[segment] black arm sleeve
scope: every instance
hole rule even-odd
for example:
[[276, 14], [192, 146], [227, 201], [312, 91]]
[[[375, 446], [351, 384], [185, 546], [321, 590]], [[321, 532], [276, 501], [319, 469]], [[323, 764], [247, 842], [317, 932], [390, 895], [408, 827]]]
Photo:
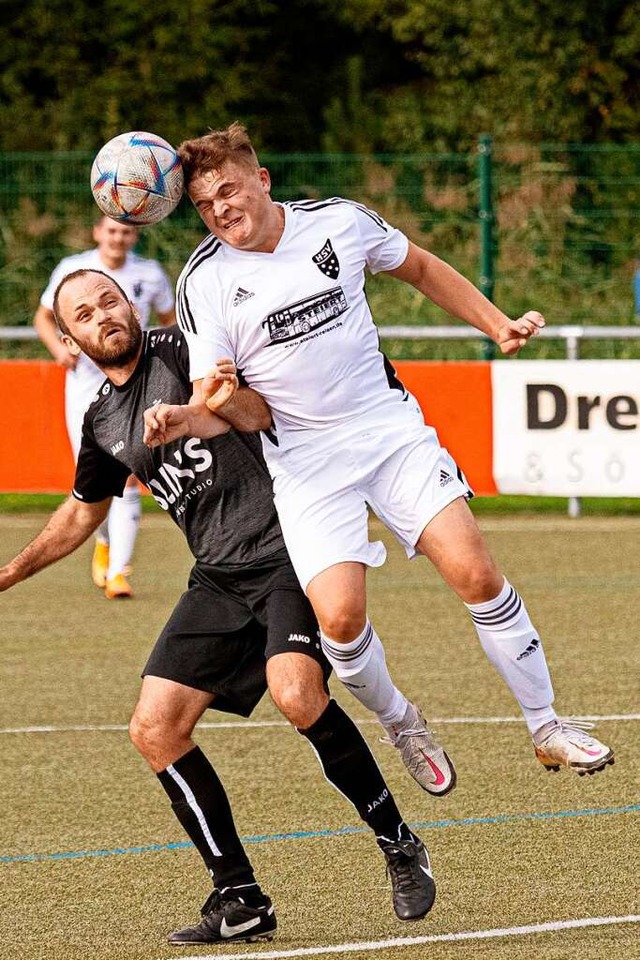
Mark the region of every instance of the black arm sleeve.
[[89, 420], [85, 417], [82, 434], [82, 441], [77, 463], [72, 494], [79, 500], [90, 503], [98, 502], [113, 496], [121, 496], [131, 471], [128, 467], [97, 446]]

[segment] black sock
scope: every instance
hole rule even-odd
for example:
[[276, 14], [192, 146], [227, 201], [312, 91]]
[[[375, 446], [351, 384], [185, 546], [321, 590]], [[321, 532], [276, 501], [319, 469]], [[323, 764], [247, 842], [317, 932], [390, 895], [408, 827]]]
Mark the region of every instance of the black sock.
[[221, 889], [232, 886], [252, 885], [256, 883], [253, 870], [236, 830], [230, 806], [225, 790], [215, 771], [199, 747], [195, 748], [162, 771], [157, 776], [169, 797], [175, 814], [202, 857], [216, 887]]
[[319, 757], [326, 779], [353, 803], [361, 818], [374, 830], [376, 836], [399, 837], [403, 821], [394, 799], [368, 746], [355, 724], [334, 700], [330, 700], [329, 704], [318, 720], [310, 728], [298, 731], [310, 741]]

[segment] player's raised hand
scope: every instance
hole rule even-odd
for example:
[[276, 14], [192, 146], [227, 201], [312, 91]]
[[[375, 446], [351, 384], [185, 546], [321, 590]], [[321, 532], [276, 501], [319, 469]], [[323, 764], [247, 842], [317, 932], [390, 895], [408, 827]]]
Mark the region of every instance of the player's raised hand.
[[499, 328], [496, 341], [502, 353], [509, 356], [517, 354], [530, 338], [539, 334], [541, 328], [545, 326], [545, 319], [538, 311], [529, 311], [516, 320], [509, 320]]
[[216, 362], [215, 366], [209, 372], [201, 381], [201, 396], [209, 410], [213, 412], [218, 411], [228, 403], [236, 393], [239, 383], [235, 363], [230, 358], [225, 358]]

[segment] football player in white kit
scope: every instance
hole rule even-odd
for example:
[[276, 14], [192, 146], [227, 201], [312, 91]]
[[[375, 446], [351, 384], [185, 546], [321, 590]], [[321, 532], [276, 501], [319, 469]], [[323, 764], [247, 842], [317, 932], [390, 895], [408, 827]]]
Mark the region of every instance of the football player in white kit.
[[384, 546], [368, 540], [367, 506], [395, 533], [409, 556], [425, 555], [466, 605], [485, 652], [520, 705], [538, 758], [548, 770], [566, 766], [581, 774], [592, 773], [613, 762], [613, 751], [574, 722], [559, 719], [553, 707], [554, 695], [542, 645], [521, 597], [496, 567], [467, 503], [470, 491], [462, 473], [424, 420], [416, 400], [404, 389], [382, 352], [364, 291], [365, 270], [386, 272], [408, 283], [451, 314], [480, 329], [506, 355], [515, 355], [545, 323], [535, 310], [512, 321], [453, 268], [406, 237], [365, 206], [340, 198], [280, 203], [271, 200], [269, 171], [260, 166], [245, 128], [236, 123], [179, 146], [188, 193], [210, 233], [190, 256], [176, 287], [178, 320], [188, 340], [194, 394], [208, 397], [215, 384], [208, 375], [220, 358], [232, 358], [246, 383], [263, 396], [272, 410], [273, 429], [263, 434], [263, 451], [274, 482], [275, 501], [290, 557], [321, 625], [323, 650], [341, 681], [377, 716], [410, 772], [425, 790], [440, 796], [455, 786], [455, 768], [424, 723], [421, 713], [395, 686], [386, 667], [384, 649], [366, 614], [366, 568], [384, 563]]
[[[161, 267], [155, 260], [143, 258], [132, 251], [139, 234], [134, 226], [102, 216], [94, 225], [92, 234], [97, 247], [62, 259], [53, 271], [34, 317], [34, 325], [39, 336], [57, 363], [65, 368], [65, 414], [68, 433], [75, 460], [79, 452], [84, 414], [90, 402], [105, 379], [104, 375], [91, 360], [82, 353], [77, 357], [73, 356], [60, 338], [53, 312], [53, 297], [59, 282], [68, 274], [82, 268], [99, 269], [115, 279], [135, 304], [140, 315], [143, 328], [148, 327], [152, 312], [162, 326], [175, 322], [174, 294], [170, 281]], [[92, 562], [92, 578], [108, 599], [131, 597], [133, 593], [127, 577], [140, 520], [140, 493], [136, 480], [131, 476], [122, 497], [114, 497], [108, 516], [97, 532]]]

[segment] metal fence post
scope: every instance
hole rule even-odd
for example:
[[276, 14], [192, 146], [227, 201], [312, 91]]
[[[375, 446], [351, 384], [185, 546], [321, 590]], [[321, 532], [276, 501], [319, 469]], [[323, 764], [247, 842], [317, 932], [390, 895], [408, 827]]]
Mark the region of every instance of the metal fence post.
[[[479, 210], [480, 234], [480, 268], [479, 287], [481, 291], [489, 300], [493, 301], [494, 285], [495, 280], [494, 269], [494, 220], [492, 186], [492, 137], [488, 134], [481, 134], [478, 141]], [[482, 348], [483, 358], [489, 360], [495, 356], [496, 345], [488, 338], [483, 341]]]

